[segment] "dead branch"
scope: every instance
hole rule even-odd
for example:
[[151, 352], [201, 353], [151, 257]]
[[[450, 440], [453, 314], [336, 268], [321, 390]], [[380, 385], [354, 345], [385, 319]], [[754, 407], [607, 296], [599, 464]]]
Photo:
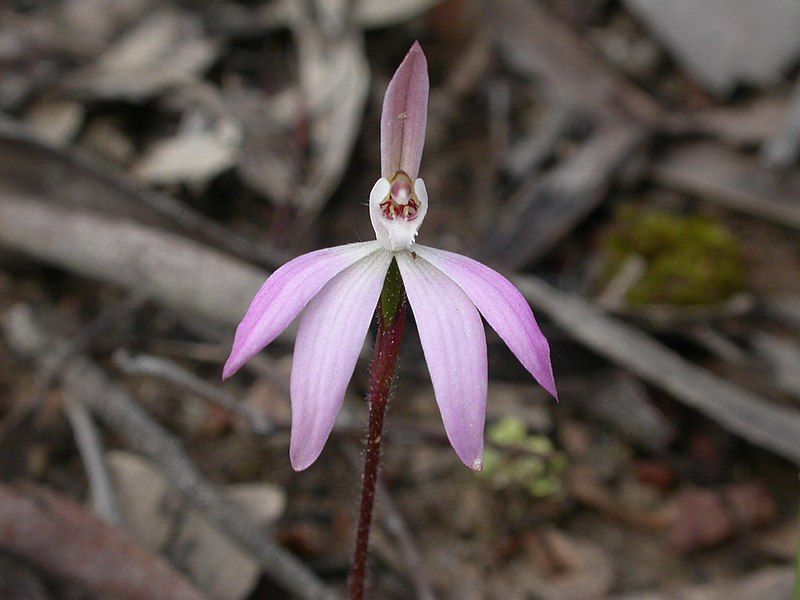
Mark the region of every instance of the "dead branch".
[[59, 373], [69, 359], [74, 355], [85, 352], [93, 343], [97, 337], [116, 324], [120, 319], [141, 307], [147, 301], [143, 295], [134, 294], [124, 300], [107, 308], [101, 312], [91, 321], [72, 339], [66, 344], [60, 348], [57, 355], [53, 355], [52, 359], [41, 365], [35, 386], [30, 396], [29, 402], [22, 404], [16, 404], [0, 424], [0, 439], [8, 441], [11, 436], [32, 417], [45, 400], [45, 394], [56, 379]]
[[508, 151], [504, 160], [504, 168], [514, 177], [521, 177], [540, 167], [553, 153], [558, 142], [575, 124], [579, 120], [579, 116], [567, 108], [555, 107], [536, 124], [536, 129], [514, 144]]
[[109, 523], [118, 525], [122, 522], [104, 456], [104, 446], [100, 435], [90, 414], [82, 404], [79, 398], [65, 398], [64, 409], [71, 426], [86, 472], [90, 488], [91, 503], [97, 515]]
[[75, 502], [43, 488], [27, 485], [23, 488], [14, 488], [0, 484], [0, 546], [12, 553], [23, 558], [45, 572], [75, 583], [95, 596], [134, 599], [162, 598], [199, 600], [206, 597], [161, 558], [147, 553], [119, 530], [108, 524]]
[[647, 390], [640, 380], [624, 372], [617, 371], [608, 375], [592, 394], [576, 393], [571, 401], [579, 411], [583, 411], [599, 420], [612, 426], [630, 439], [653, 452], [663, 453], [674, 439], [676, 432], [673, 425], [666, 416], [653, 405]]
[[170, 196], [148, 189], [121, 171], [97, 160], [77, 147], [71, 147], [68, 152], [41, 139], [19, 122], [0, 117], [0, 155], [13, 156], [14, 160], [0, 160], [0, 180], [6, 192], [45, 199], [64, 206], [96, 211], [112, 216], [128, 217], [149, 225], [161, 225], [165, 222], [182, 234], [196, 237], [254, 262], [272, 267], [282, 264], [288, 258], [285, 253], [262, 243], [256, 244], [223, 226], [194, 211]]
[[614, 174], [621, 165], [644, 141], [643, 132], [635, 126], [617, 124], [596, 133], [570, 158], [543, 177], [537, 173], [524, 181], [512, 199], [487, 246], [493, 259], [510, 268], [518, 268], [534, 261], [551, 249], [596, 207], [603, 199]]
[[767, 315], [800, 332], [800, 296], [794, 295], [780, 295], [782, 296], [771, 297], [766, 299], [764, 308]]
[[786, 168], [796, 161], [800, 152], [800, 81], [799, 79], [794, 88], [787, 117], [775, 136], [770, 139], [762, 146], [761, 153], [763, 159], [767, 166], [774, 168]]
[[275, 431], [275, 426], [269, 422], [263, 414], [243, 404], [220, 387], [212, 385], [170, 360], [155, 356], [142, 355], [134, 357], [121, 349], [114, 353], [114, 362], [124, 373], [131, 375], [142, 375], [156, 378], [192, 392], [246, 419], [253, 431], [261, 435], [267, 435]]
[[541, 81], [541, 87], [554, 103], [563, 107], [578, 105], [589, 108], [603, 118], [617, 118], [623, 114], [631, 114], [642, 123], [654, 124], [665, 119], [664, 111], [646, 94], [618, 76], [582, 38], [576, 31], [541, 4], [522, 0], [493, 0], [489, 5], [489, 13], [497, 31], [502, 32], [496, 40], [505, 58], [515, 69]]
[[96, 214], [77, 212], [31, 200], [0, 195], [0, 246], [89, 277], [116, 284], [130, 290], [139, 292], [168, 307], [231, 325], [238, 323], [255, 293], [267, 277], [266, 273], [241, 261], [174, 234], [153, 228]]
[[[131, 450], [145, 455], [158, 465], [177, 490], [212, 522], [255, 557], [271, 578], [299, 597], [308, 599], [333, 598], [338, 597], [301, 563], [264, 533], [239, 506], [226, 499], [205, 479], [185, 453], [178, 439], [149, 416], [135, 401], [127, 391], [110, 380], [99, 366], [88, 358], [75, 356], [69, 362], [60, 376], [65, 388], [81, 400], [103, 423], [117, 434]], [[38, 337], [44, 343], [35, 349], [28, 348], [29, 354], [45, 361], [48, 350], [63, 343], [44, 333]], [[7, 337], [14, 339], [17, 328], [37, 328], [17, 314], [5, 320]]]
[[800, 180], [796, 177], [789, 177], [774, 173], [763, 167], [754, 159], [734, 152], [720, 145], [706, 142], [699, 142], [682, 145], [672, 150], [655, 165], [654, 174], [656, 182], [667, 187], [698, 196], [705, 200], [714, 202], [731, 209], [769, 220], [787, 227], [800, 228], [800, 206], [797, 202], [800, 192]]
[[531, 304], [544, 312], [562, 328], [594, 351], [634, 373], [650, 383], [663, 389], [687, 405], [705, 414], [730, 431], [755, 444], [800, 464], [800, 412], [773, 404], [761, 397], [720, 378], [705, 369], [692, 364], [645, 333], [602, 313], [600, 309], [577, 296], [556, 289], [538, 278], [517, 276], [513, 280]]

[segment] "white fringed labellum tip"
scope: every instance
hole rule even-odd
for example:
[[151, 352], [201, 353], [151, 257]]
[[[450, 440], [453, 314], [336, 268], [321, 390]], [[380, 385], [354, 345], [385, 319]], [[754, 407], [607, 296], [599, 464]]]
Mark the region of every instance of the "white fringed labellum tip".
[[399, 170], [390, 181], [382, 177], [375, 183], [370, 194], [369, 207], [370, 217], [378, 242], [388, 250], [393, 252], [406, 249], [412, 245], [427, 212], [428, 202], [427, 192], [423, 180], [418, 177], [413, 183], [405, 172]]

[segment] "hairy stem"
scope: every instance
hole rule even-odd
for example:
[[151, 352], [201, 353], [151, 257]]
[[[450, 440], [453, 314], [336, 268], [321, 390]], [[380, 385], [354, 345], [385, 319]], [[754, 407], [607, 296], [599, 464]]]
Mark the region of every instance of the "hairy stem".
[[350, 596], [352, 600], [362, 600], [364, 596], [368, 544], [380, 461], [384, 419], [394, 377], [396, 370], [398, 357], [406, 326], [407, 304], [404, 294], [401, 289], [401, 298], [393, 319], [389, 321], [385, 312], [378, 310], [379, 324], [371, 367], [371, 376], [368, 402], [369, 418], [369, 428], [365, 454], [365, 460], [354, 557], [349, 580]]

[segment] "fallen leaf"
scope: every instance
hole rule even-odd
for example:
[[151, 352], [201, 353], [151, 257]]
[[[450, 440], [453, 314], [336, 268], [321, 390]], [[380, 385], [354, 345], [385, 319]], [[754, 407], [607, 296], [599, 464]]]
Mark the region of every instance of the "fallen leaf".
[[710, 489], [692, 488], [682, 491], [675, 500], [673, 521], [670, 536], [673, 545], [682, 552], [690, 552], [713, 546], [730, 538], [740, 529], [749, 530], [765, 525], [774, 519], [778, 513], [775, 501], [763, 485], [756, 481], [727, 486], [719, 491]]
[[[131, 533], [142, 545], [156, 551], [164, 551], [173, 555], [176, 562], [209, 597], [221, 600], [239, 600], [248, 596], [257, 583], [261, 570], [257, 562], [200, 514], [186, 506], [177, 496], [162, 473], [138, 455], [120, 451], [110, 451], [107, 456], [119, 497], [120, 510]], [[269, 484], [238, 484], [224, 488], [229, 500], [241, 504], [257, 522], [266, 526], [280, 517], [285, 507], [285, 494], [279, 487]]]
[[297, 42], [300, 65], [300, 87], [310, 115], [311, 153], [306, 170], [307, 174], [300, 186], [294, 201], [301, 209], [314, 211], [320, 208], [339, 183], [346, 167], [360, 126], [369, 84], [369, 73], [360, 35], [353, 34], [333, 42], [324, 41], [319, 31], [306, 25], [295, 27], [294, 31]]
[[93, 597], [116, 598], [163, 598], [200, 600], [205, 597], [163, 559], [146, 551], [121, 531], [103, 521], [88, 509], [61, 495], [41, 487], [31, 485], [15, 488], [4, 485], [0, 487], [0, 548], [24, 559], [51, 576], [76, 583]]
[[71, 91], [86, 96], [105, 99], [120, 98], [137, 101], [146, 99], [168, 88], [193, 81], [211, 65], [219, 52], [219, 44], [205, 36], [199, 19], [192, 15], [164, 9], [143, 20], [101, 55], [96, 63], [81, 69], [68, 78], [64, 85]]
[[224, 125], [212, 131], [196, 131], [180, 134], [175, 137], [157, 142], [150, 146], [133, 170], [134, 175], [150, 183], [157, 184], [166, 184], [182, 182], [204, 182], [235, 165], [239, 144], [239, 133], [235, 126]]
[[525, 540], [525, 550], [530, 559], [514, 564], [508, 577], [513, 578], [526, 594], [545, 600], [556, 600], [605, 597], [614, 584], [613, 562], [603, 549], [585, 540], [576, 539], [554, 528], [547, 528], [534, 535], [527, 536]]
[[32, 130], [43, 139], [57, 146], [65, 146], [73, 139], [83, 122], [85, 112], [82, 104], [69, 100], [44, 100], [34, 104], [26, 115], [25, 120]]
[[625, 0], [624, 5], [647, 25], [675, 57], [710, 91], [717, 94], [728, 94], [739, 81], [761, 86], [773, 85], [781, 81], [784, 72], [800, 54], [800, 4], [795, 0], [766, 0], [759, 2], [748, 0], [674, 0], [667, 2], [660, 0]]

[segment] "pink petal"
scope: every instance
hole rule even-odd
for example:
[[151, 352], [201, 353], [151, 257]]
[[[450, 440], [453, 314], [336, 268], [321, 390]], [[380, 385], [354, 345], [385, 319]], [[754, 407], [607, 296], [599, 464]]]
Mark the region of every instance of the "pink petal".
[[472, 302], [457, 284], [431, 264], [419, 256], [414, 258], [408, 251], [396, 254], [397, 261], [416, 322], [425, 357], [431, 377], [436, 398], [448, 437], [457, 454], [468, 467], [478, 470], [482, 467], [483, 438], [487, 389], [487, 353], [484, 329], [479, 313]]
[[529, 304], [513, 284], [500, 274], [486, 266], [468, 257], [437, 249], [416, 245], [412, 248], [461, 287], [473, 302], [489, 324], [505, 342], [522, 364], [547, 391], [557, 399], [557, 393], [550, 358], [549, 344], [537, 324]]
[[418, 42], [415, 42], [407, 54], [388, 85], [384, 100], [381, 121], [381, 146], [382, 176], [389, 179], [399, 170], [405, 171], [412, 180], [417, 179], [425, 139], [429, 83], [426, 58]]
[[271, 275], [256, 295], [237, 329], [231, 353], [223, 370], [223, 379], [230, 377], [247, 361], [275, 339], [294, 319], [328, 281], [347, 267], [379, 249], [380, 245], [373, 241], [323, 249], [300, 256], [282, 266]]
[[391, 257], [390, 252], [380, 251], [363, 258], [334, 277], [307, 306], [301, 317], [295, 345], [290, 387], [292, 408], [292, 423], [290, 445], [290, 458], [294, 470], [303, 470], [312, 464], [320, 454], [333, 427], [375, 311]]

